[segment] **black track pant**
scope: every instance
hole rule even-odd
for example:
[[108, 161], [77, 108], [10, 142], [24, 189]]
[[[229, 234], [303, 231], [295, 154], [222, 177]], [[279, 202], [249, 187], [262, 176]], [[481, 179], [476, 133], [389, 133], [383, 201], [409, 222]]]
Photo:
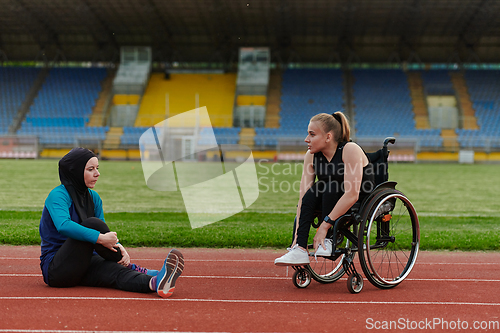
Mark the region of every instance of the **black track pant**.
[[319, 217], [322, 221], [326, 215], [327, 215], [331, 212], [335, 205], [343, 194], [343, 193], [338, 187], [338, 182], [328, 182], [318, 181], [312, 185], [310, 189], [306, 192], [302, 198], [302, 203], [298, 220], [298, 228], [295, 221], [294, 230], [294, 240], [296, 237], [296, 243], [303, 248], [307, 248], [309, 233], [311, 225], [314, 220], [317, 211], [321, 212], [321, 216]]
[[[57, 252], [49, 266], [48, 273], [49, 286], [54, 287], [69, 287], [80, 285], [98, 287], [107, 287], [136, 292], [150, 292], [149, 283], [151, 276], [132, 270], [117, 263], [122, 257], [120, 250], [114, 252], [99, 244], [95, 244], [68, 238]], [[107, 225], [102, 220], [92, 217], [85, 220], [82, 224], [83, 226], [105, 233], [110, 231]], [[99, 254], [94, 256], [94, 249]]]

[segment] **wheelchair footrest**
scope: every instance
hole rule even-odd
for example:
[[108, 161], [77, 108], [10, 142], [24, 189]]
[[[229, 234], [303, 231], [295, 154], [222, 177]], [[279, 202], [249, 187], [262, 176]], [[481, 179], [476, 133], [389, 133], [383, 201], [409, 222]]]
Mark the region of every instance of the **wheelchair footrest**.
[[346, 255], [343, 260], [342, 262], [343, 268], [346, 274], [350, 275], [353, 274], [358, 274], [354, 264], [353, 258], [350, 258], [350, 256]]

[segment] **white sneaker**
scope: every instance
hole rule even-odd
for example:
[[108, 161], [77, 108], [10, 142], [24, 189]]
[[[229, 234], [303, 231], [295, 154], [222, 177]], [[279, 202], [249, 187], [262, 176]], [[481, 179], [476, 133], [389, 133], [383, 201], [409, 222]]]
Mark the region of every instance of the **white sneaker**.
[[320, 244], [319, 246], [315, 253], [315, 256], [331, 256], [332, 254], [332, 240], [328, 238], [327, 237], [324, 241], [324, 244], [326, 248], [325, 250]]
[[280, 257], [275, 260], [275, 265], [286, 266], [302, 265], [306, 265], [310, 263], [309, 256], [308, 252], [302, 249], [297, 245], [295, 245], [288, 253]]

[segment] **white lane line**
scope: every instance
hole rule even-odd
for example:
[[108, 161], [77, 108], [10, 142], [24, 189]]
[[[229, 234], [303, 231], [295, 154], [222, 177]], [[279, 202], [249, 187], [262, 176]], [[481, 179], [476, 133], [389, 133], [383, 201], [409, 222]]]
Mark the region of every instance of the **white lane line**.
[[[288, 280], [292, 278], [291, 276], [287, 277], [267, 276], [208, 276], [204, 275], [202, 276], [198, 276], [182, 275], [182, 278], [189, 278], [212, 279], [233, 279], [266, 280]], [[438, 278], [434, 279], [430, 278], [406, 278], [405, 281], [420, 281], [443, 282], [500, 282], [500, 279], [478, 279], [468, 278], [464, 279], [456, 278]], [[0, 273], [0, 277], [42, 277], [42, 274], [16, 273]], [[342, 278], [339, 280], [347, 280], [347, 278]]]
[[[137, 332], [144, 333], [169, 333], [196, 332], [194, 331], [99, 331], [93, 330], [89, 331], [85, 330], [45, 330], [39, 329], [41, 330], [33, 329], [0, 329], [0, 332], [24, 333], [139, 333]], [[214, 332], [217, 333], [224, 333], [222, 332]]]
[[[143, 301], [166, 302], [198, 302], [221, 303], [232, 303], [255, 304], [297, 304], [297, 300], [287, 300], [233, 299], [195, 299], [185, 298], [181, 299], [171, 298], [149, 298], [113, 297], [78, 297], [74, 296], [60, 297], [30, 297], [16, 296], [14, 297], [0, 297], [0, 300], [77, 300], [81, 301], [94, 300], [119, 301]], [[314, 301], [300, 300], [301, 304], [349, 304], [386, 305], [443, 305], [448, 306], [452, 305], [467, 306], [491, 306], [500, 307], [500, 303], [476, 302], [444, 302], [422, 301], [363, 301], [359, 300], [355, 301], [340, 301], [328, 300]]]
[[[274, 263], [273, 259], [266, 260], [240, 259], [185, 259], [185, 262], [243, 262], [266, 263]], [[39, 261], [41, 259], [39, 258], [30, 258], [26, 257], [22, 258], [14, 257], [0, 257], [0, 260], [35, 260]], [[136, 258], [132, 261], [164, 261], [164, 258]]]
[[[273, 259], [265, 260], [238, 259], [185, 259], [185, 262], [244, 262], [263, 263], [274, 264]], [[415, 265], [417, 266], [426, 265], [500, 265], [500, 262], [445, 262], [427, 263], [429, 262], [419, 262], [417, 261]], [[0, 260], [35, 260], [39, 261], [39, 258], [32, 258], [4, 257], [0, 257]], [[159, 258], [157, 259], [153, 258], [136, 258], [132, 261], [162, 261], [165, 259]]]
[[[278, 277], [274, 276], [270, 277], [262, 276], [190, 276], [182, 275], [182, 278], [191, 278], [214, 279], [246, 279], [269, 280], [282, 280], [291, 279], [291, 277]], [[17, 273], [0, 273], [0, 277], [42, 277], [42, 274]]]

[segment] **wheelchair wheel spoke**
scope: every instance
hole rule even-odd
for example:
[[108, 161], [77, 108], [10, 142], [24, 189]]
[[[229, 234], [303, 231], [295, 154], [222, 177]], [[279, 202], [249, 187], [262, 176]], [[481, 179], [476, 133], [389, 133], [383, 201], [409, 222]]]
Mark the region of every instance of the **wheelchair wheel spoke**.
[[[366, 215], [366, 223], [360, 230], [360, 237], [364, 238], [359, 241], [367, 243], [366, 250], [360, 252], [360, 262], [367, 278], [375, 285], [381, 288], [390, 288], [400, 283], [410, 272], [414, 264], [418, 250], [419, 234], [418, 219], [412, 205], [406, 197], [398, 191], [393, 189], [384, 189], [370, 201], [371, 206], [367, 208], [371, 215]], [[391, 209], [387, 211], [380, 207], [387, 207], [389, 203]]]

